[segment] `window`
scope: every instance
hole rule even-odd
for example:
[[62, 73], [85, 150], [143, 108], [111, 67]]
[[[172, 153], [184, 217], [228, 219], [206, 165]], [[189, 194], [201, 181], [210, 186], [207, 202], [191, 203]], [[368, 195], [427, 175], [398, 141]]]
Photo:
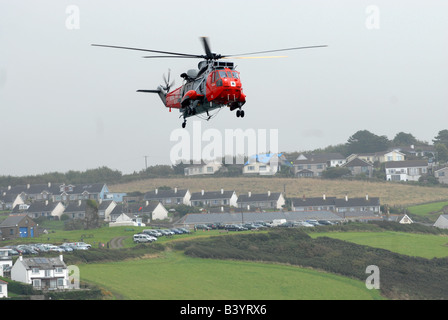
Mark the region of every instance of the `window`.
[[64, 285], [64, 279], [62, 278], [58, 278], [57, 281], [57, 286], [59, 287], [63, 287]]
[[34, 274], [38, 274], [39, 272], [39, 268], [35, 267], [33, 268], [32, 269], [32, 273]]
[[63, 272], [63, 268], [61, 267], [56, 267], [55, 270], [56, 273], [62, 273]]
[[237, 72], [236, 71], [232, 71], [232, 74], [234, 79], [238, 79], [239, 77]]
[[41, 286], [41, 280], [39, 279], [33, 279], [33, 287], [35, 287], [40, 288]]
[[224, 71], [219, 71], [219, 74], [221, 78], [226, 78], [227, 77], [227, 73]]

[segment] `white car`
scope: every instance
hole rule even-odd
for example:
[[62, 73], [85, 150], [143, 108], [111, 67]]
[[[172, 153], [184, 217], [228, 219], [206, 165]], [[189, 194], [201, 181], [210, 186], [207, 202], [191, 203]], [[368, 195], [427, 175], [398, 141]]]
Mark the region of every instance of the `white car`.
[[149, 235], [147, 234], [134, 234], [133, 239], [134, 242], [139, 243], [143, 243], [152, 242], [156, 240], [157, 240], [157, 238]]

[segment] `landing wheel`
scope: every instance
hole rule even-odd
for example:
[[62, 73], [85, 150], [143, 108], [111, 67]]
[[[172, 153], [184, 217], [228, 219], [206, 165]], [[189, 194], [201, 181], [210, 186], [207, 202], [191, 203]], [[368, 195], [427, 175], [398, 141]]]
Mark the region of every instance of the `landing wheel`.
[[245, 114], [244, 110], [241, 110], [240, 113], [240, 117], [243, 118]]
[[185, 120], [182, 124], [182, 128], [185, 128], [186, 126], [186, 122]]
[[236, 112], [236, 116], [239, 117], [241, 116], [241, 110], [237, 110]]

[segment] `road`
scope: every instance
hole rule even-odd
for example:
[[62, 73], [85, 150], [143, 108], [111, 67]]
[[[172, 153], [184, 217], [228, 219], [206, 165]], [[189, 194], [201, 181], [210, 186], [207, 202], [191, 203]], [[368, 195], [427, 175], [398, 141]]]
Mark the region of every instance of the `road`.
[[120, 237], [116, 237], [111, 240], [109, 244], [109, 248], [113, 249], [120, 248], [123, 246], [122, 242], [126, 237], [127, 236], [122, 236]]

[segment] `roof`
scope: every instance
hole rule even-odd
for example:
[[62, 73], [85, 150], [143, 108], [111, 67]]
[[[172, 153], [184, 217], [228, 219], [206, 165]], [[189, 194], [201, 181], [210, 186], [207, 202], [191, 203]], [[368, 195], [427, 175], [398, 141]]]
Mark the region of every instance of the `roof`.
[[70, 202], [66, 207], [64, 211], [65, 213], [72, 212], [81, 212], [79, 211], [85, 212], [86, 210], [86, 201], [81, 201], [81, 203], [80, 203], [77, 201], [73, 202]]
[[[36, 202], [32, 202], [26, 212], [30, 213], [41, 212], [52, 212], [55, 208], [60, 202], [49, 202], [47, 203], [43, 201], [34, 201]], [[16, 210], [17, 206], [13, 209]]]
[[201, 193], [203, 192], [192, 193], [190, 200], [192, 201], [203, 200], [224, 199], [228, 199], [232, 197], [235, 192], [233, 191], [226, 191], [223, 190], [219, 191], [212, 191]]
[[181, 189], [181, 190], [174, 188], [176, 189], [165, 190], [157, 189], [153, 191], [147, 192], [144, 196], [144, 200], [159, 199], [167, 198], [184, 197], [188, 191], [187, 189]]
[[155, 201], [149, 201], [148, 205], [145, 204], [147, 203], [129, 203], [125, 204], [127, 205], [119, 204], [112, 210], [111, 215], [120, 215], [125, 212], [128, 216], [135, 215], [133, 214], [138, 215], [148, 213], [152, 213], [160, 203], [161, 202]]
[[355, 198], [335, 199], [334, 202], [336, 207], [354, 207], [373, 206], [380, 206], [380, 201], [378, 197], [368, 197], [368, 200], [364, 197], [360, 198]]
[[346, 163], [341, 166], [346, 167], [364, 167], [368, 166], [369, 167], [373, 167], [373, 165], [372, 164], [365, 161], [361, 159], [357, 158], [356, 158], [352, 160], [351, 161]]
[[59, 258], [57, 258], [35, 257], [37, 258], [23, 258], [21, 262], [27, 270], [28, 269], [36, 268], [36, 267], [40, 269], [52, 269], [55, 267], [66, 267], [66, 264]]
[[[6, 227], [15, 226], [20, 223], [23, 219], [27, 217], [27, 214], [10, 214], [1, 224], [0, 222], [0, 227]], [[27, 218], [31, 220], [33, 220], [29, 218], [29, 217]]]
[[188, 214], [180, 221], [177, 223], [186, 224], [218, 223], [241, 223], [261, 221], [271, 221], [275, 219], [285, 219], [288, 221], [302, 221], [311, 219], [340, 221], [344, 219], [332, 212], [328, 211], [309, 211], [307, 212], [246, 212], [242, 213], [238, 212], [232, 213], [220, 213], [198, 214]]
[[247, 194], [239, 195], [238, 198], [237, 203], [248, 202], [270, 201], [275, 201], [279, 199], [281, 195], [281, 193], [269, 193], [271, 194], [265, 193], [261, 193], [263, 194], [250, 194], [252, 195]]
[[337, 197], [325, 197], [325, 199], [322, 197], [312, 197], [310, 198], [305, 197], [301, 198], [291, 198], [291, 202], [294, 207], [298, 207], [305, 206], [303, 207], [314, 206], [327, 206], [331, 205], [335, 206], [334, 201]]
[[394, 161], [386, 162], [385, 165], [386, 168], [398, 168], [417, 167], [427, 167], [428, 165], [428, 161], [426, 160], [406, 160], [404, 161]]
[[[245, 164], [247, 164], [246, 165], [254, 162], [258, 162], [266, 164], [270, 163], [271, 159], [273, 158], [280, 158], [284, 155], [281, 153], [280, 154], [274, 153], [269, 153], [267, 154], [259, 154], [251, 156]], [[285, 160], [282, 157], [281, 161]], [[278, 162], [279, 159], [277, 159]]]

